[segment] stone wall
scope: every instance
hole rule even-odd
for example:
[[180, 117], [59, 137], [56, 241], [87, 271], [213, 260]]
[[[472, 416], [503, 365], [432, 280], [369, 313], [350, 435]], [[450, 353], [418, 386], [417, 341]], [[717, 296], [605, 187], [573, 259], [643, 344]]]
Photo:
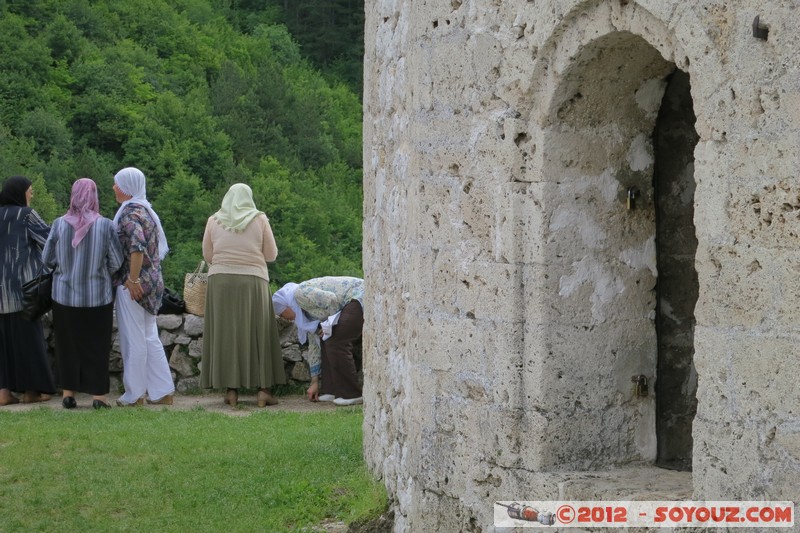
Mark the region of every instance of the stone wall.
[[[177, 393], [195, 393], [201, 391], [200, 379], [204, 318], [189, 314], [181, 315], [158, 315], [157, 322], [161, 341], [168, 359]], [[297, 331], [293, 323], [277, 317], [286, 375], [290, 384], [303, 385], [310, 383], [310, 372], [305, 357], [308, 345], [299, 345], [297, 338]], [[112, 341], [112, 348], [110, 362], [110, 381], [112, 392], [125, 390], [122, 383], [123, 366], [119, 345], [119, 338], [115, 317]], [[50, 312], [42, 320], [52, 360], [54, 361], [53, 350], [53, 339]], [[53, 367], [57, 374], [57, 366], [54, 362]]]
[[[797, 1], [566, 0], [414, 2], [410, 0], [378, 0], [367, 3], [364, 101], [365, 453], [370, 469], [382, 477], [393, 500], [397, 531], [491, 531], [494, 500], [626, 497], [633, 499], [684, 497], [723, 500], [800, 498], [800, 389], [787, 373], [798, 364], [800, 340], [797, 272], [800, 261], [800, 6]], [[659, 394], [679, 398], [680, 413], [668, 413], [684, 433], [674, 447], [693, 471], [670, 474], [653, 466], [661, 448]], [[675, 130], [658, 118], [679, 105], [696, 133], [671, 166], [654, 137]], [[687, 269], [697, 297], [661, 292], [669, 273]], [[664, 101], [665, 88], [678, 71], [689, 77], [689, 92]], [[659, 369], [664, 362], [683, 375], [660, 388]], [[631, 380], [641, 375], [649, 381], [648, 394], [639, 394]], [[753, 34], [755, 16], [769, 30], [766, 40]], [[666, 176], [653, 188], [655, 169], [684, 176]], [[630, 190], [636, 191], [635, 207], [626, 206]], [[662, 235], [677, 235], [665, 251]], [[669, 209], [690, 209], [672, 218]]]

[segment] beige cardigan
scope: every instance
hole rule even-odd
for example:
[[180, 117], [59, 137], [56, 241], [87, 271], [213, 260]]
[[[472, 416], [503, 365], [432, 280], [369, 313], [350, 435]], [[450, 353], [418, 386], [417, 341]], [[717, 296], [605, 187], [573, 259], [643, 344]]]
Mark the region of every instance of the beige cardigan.
[[209, 217], [205, 230], [202, 247], [204, 260], [210, 264], [209, 275], [218, 274], [240, 274], [257, 276], [269, 281], [269, 276], [266, 263], [275, 261], [278, 252], [277, 247], [268, 219], [263, 213], [255, 217], [241, 233], [237, 233], [224, 229], [213, 217]]

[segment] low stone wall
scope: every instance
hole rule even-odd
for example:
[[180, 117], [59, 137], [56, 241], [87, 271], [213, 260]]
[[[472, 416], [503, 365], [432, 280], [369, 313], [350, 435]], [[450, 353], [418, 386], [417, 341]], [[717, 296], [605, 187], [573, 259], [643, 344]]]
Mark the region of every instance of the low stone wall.
[[[181, 315], [158, 315], [157, 322], [161, 341], [168, 359], [177, 393], [200, 391], [200, 372], [202, 360], [204, 318], [189, 314]], [[290, 384], [304, 385], [310, 383], [310, 372], [305, 357], [307, 346], [298, 344], [296, 328], [293, 323], [277, 318], [286, 374]], [[123, 392], [122, 375], [123, 367], [119, 344], [119, 336], [115, 318], [112, 340], [112, 348], [109, 365], [110, 371], [110, 387], [112, 392]], [[58, 369], [55, 362], [51, 315], [49, 312], [42, 320], [55, 375], [58, 383]]]

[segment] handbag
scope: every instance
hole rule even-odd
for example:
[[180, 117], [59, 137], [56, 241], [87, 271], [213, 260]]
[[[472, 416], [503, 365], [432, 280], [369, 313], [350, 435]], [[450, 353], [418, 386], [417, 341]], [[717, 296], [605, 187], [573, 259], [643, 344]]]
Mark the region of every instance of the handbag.
[[201, 260], [196, 268], [193, 272], [185, 274], [184, 289], [183, 294], [186, 308], [186, 312], [198, 316], [204, 316], [205, 303], [208, 280], [207, 265], [205, 261]]
[[34, 321], [38, 319], [52, 308], [52, 286], [53, 270], [47, 270], [42, 266], [35, 277], [22, 285], [22, 317], [30, 321]]
[[165, 287], [162, 296], [162, 301], [161, 306], [158, 311], [158, 315], [167, 314], [171, 314], [176, 315], [186, 313], [186, 305], [184, 300], [179, 296], [181, 295]]

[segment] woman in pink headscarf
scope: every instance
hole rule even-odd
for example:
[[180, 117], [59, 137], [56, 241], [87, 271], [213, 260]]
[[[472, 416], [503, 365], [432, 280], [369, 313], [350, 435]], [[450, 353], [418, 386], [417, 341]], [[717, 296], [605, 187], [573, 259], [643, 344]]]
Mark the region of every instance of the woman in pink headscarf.
[[63, 217], [55, 219], [43, 253], [45, 264], [54, 268], [52, 295], [55, 348], [63, 394], [62, 404], [67, 410], [76, 407], [75, 391], [84, 392], [93, 395], [93, 408], [98, 409], [110, 407], [106, 399], [109, 388], [109, 362], [113, 316], [113, 295], [112, 276], [123, 263], [123, 252], [114, 224], [99, 214], [99, 203], [95, 181], [83, 177], [73, 184], [69, 210]]

